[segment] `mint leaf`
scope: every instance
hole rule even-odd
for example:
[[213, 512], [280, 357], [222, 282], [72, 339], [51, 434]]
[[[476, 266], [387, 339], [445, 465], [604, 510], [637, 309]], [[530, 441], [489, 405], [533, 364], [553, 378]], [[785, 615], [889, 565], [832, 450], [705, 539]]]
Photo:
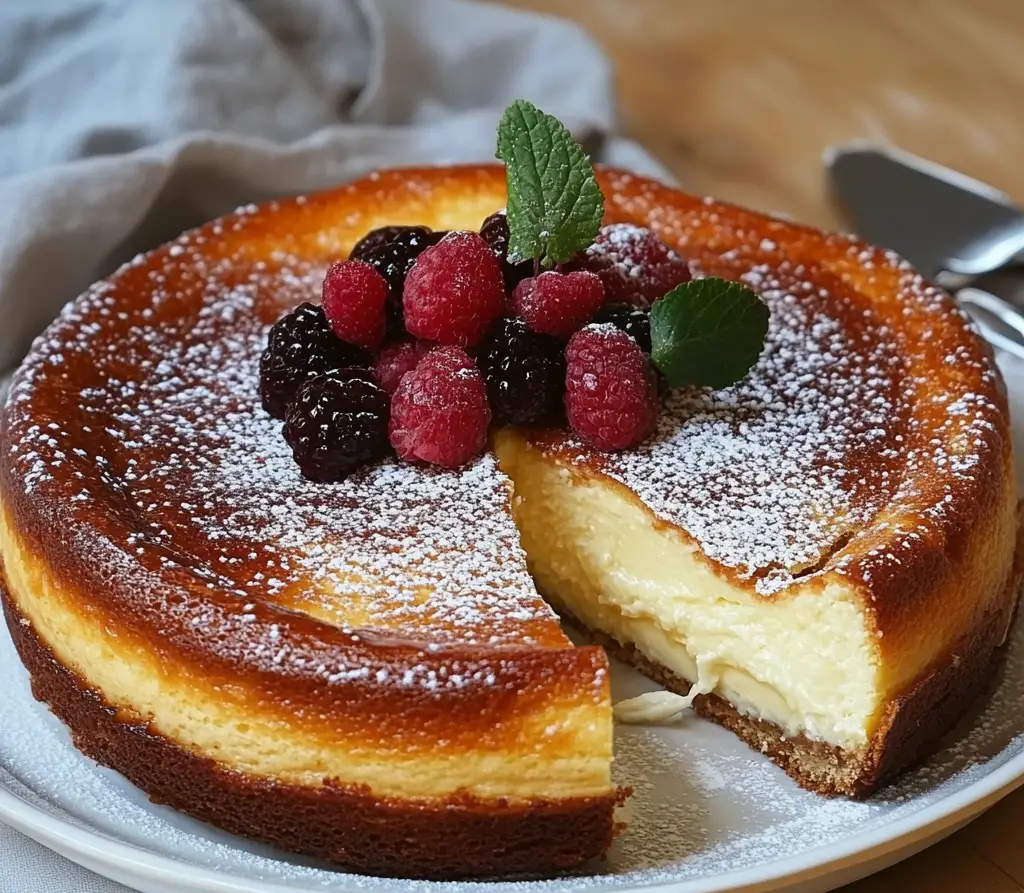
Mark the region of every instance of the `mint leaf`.
[[505, 161], [507, 168], [507, 216], [509, 227], [509, 255], [511, 260], [539, 259], [547, 267], [566, 262], [577, 252], [590, 246], [598, 232], [604, 209], [604, 201], [589, 159], [564, 126], [554, 117], [543, 112], [527, 101], [518, 99], [506, 109], [498, 126], [497, 157]]
[[762, 352], [769, 321], [769, 310], [759, 296], [742, 284], [723, 279], [710, 277], [691, 281], [676, 287], [653, 305], [651, 313], [652, 361], [673, 387], [689, 384], [722, 388], [740, 381], [755, 363]]

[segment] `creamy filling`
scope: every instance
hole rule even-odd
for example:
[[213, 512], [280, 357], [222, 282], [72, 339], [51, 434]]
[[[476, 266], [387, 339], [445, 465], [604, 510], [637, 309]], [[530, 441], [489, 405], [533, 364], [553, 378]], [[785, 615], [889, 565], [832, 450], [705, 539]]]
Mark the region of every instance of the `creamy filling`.
[[[637, 648], [648, 659], [696, 685], [695, 692], [719, 693], [746, 715], [769, 720], [791, 735], [798, 733], [852, 750], [864, 745], [875, 729], [883, 695], [879, 681], [877, 649], [856, 594], [840, 584], [803, 584], [768, 601], [718, 573], [701, 556], [698, 547], [670, 527], [656, 524], [647, 509], [618, 484], [574, 473], [522, 445], [513, 435], [503, 435], [498, 442], [499, 457], [515, 483], [513, 506], [532, 570], [546, 597], [589, 627]], [[669, 711], [668, 699], [659, 699], [658, 710]]]
[[678, 695], [668, 692], [653, 692], [616, 704], [615, 718], [626, 723], [649, 724], [670, 721], [691, 707], [693, 699], [700, 694], [715, 693], [724, 697], [744, 715], [768, 721], [780, 726], [789, 736], [804, 732], [822, 740], [831, 740], [827, 728], [820, 728], [819, 717], [797, 714], [777, 689], [756, 679], [745, 669], [722, 660], [698, 660], [687, 647], [655, 623], [628, 621], [620, 623], [620, 630], [644, 657], [693, 685], [687, 695]]

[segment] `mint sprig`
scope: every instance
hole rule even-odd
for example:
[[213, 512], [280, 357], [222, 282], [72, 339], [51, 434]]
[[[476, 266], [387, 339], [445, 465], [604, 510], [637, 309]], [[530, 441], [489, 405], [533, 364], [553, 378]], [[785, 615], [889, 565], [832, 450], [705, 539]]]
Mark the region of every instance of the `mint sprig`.
[[604, 208], [604, 200], [589, 158], [562, 123], [525, 100], [516, 100], [506, 109], [498, 126], [497, 156], [507, 165], [507, 217], [509, 228], [509, 259], [515, 261], [535, 259], [547, 268], [565, 262], [592, 243], [599, 230]]
[[741, 380], [758, 359], [763, 349], [769, 322], [769, 309], [758, 295], [742, 284], [723, 279], [710, 277], [687, 282], [674, 288], [652, 306], [651, 314], [652, 362], [664, 375], [672, 388], [687, 384], [724, 388]]

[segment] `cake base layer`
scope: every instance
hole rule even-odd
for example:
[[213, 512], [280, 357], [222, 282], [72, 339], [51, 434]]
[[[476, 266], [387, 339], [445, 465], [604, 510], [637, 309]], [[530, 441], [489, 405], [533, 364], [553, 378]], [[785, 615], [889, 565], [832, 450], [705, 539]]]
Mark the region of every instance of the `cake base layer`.
[[[986, 615], [976, 629], [962, 636], [944, 660], [938, 662], [899, 698], [888, 706], [875, 736], [863, 749], [847, 750], [801, 735], [788, 736], [777, 724], [742, 714], [729, 701], [713, 693], [695, 696], [692, 708], [700, 715], [727, 728], [753, 748], [765, 754], [801, 786], [819, 794], [864, 797], [934, 751], [940, 739], [956, 725], [972, 702], [989, 688], [1005, 654], [1010, 613], [1014, 610], [1021, 577], [1015, 572], [999, 608]], [[590, 636], [605, 647], [608, 652], [674, 693], [688, 695], [691, 683], [641, 653], [633, 644], [623, 644], [607, 634], [590, 631]], [[566, 621], [586, 630], [586, 625], [563, 612]]]
[[11, 637], [31, 679], [33, 694], [69, 727], [77, 748], [99, 763], [120, 773], [149, 795], [154, 802], [170, 806], [230, 832], [296, 852], [331, 861], [366, 874], [394, 874], [396, 866], [402, 866], [402, 876], [426, 878], [544, 873], [562, 870], [603, 854], [612, 842], [616, 796], [509, 804], [456, 794], [442, 800], [427, 802], [393, 800], [374, 796], [369, 790], [332, 784], [330, 779], [313, 788], [250, 777], [190, 752], [166, 738], [152, 733], [144, 720], [115, 709], [59, 661], [20, 614], [0, 584], [0, 598]]

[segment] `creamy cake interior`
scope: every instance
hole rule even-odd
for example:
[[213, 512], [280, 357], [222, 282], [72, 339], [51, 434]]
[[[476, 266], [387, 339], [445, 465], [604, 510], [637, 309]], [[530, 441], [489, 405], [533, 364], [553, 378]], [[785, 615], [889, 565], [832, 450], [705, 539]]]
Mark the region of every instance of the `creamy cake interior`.
[[854, 749], [864, 745], [875, 728], [883, 693], [873, 639], [857, 597], [837, 582], [798, 588], [777, 604], [767, 605], [746, 587], [737, 585], [711, 567], [696, 544], [675, 528], [655, 523], [650, 512], [625, 487], [574, 471], [571, 464], [550, 463], [513, 435], [500, 436], [497, 451], [515, 483], [514, 507], [532, 571], [542, 592], [555, 606], [589, 628], [636, 647], [650, 661], [695, 684], [695, 693], [719, 693], [746, 715], [769, 720], [790, 736], [803, 732], [828, 744]]

